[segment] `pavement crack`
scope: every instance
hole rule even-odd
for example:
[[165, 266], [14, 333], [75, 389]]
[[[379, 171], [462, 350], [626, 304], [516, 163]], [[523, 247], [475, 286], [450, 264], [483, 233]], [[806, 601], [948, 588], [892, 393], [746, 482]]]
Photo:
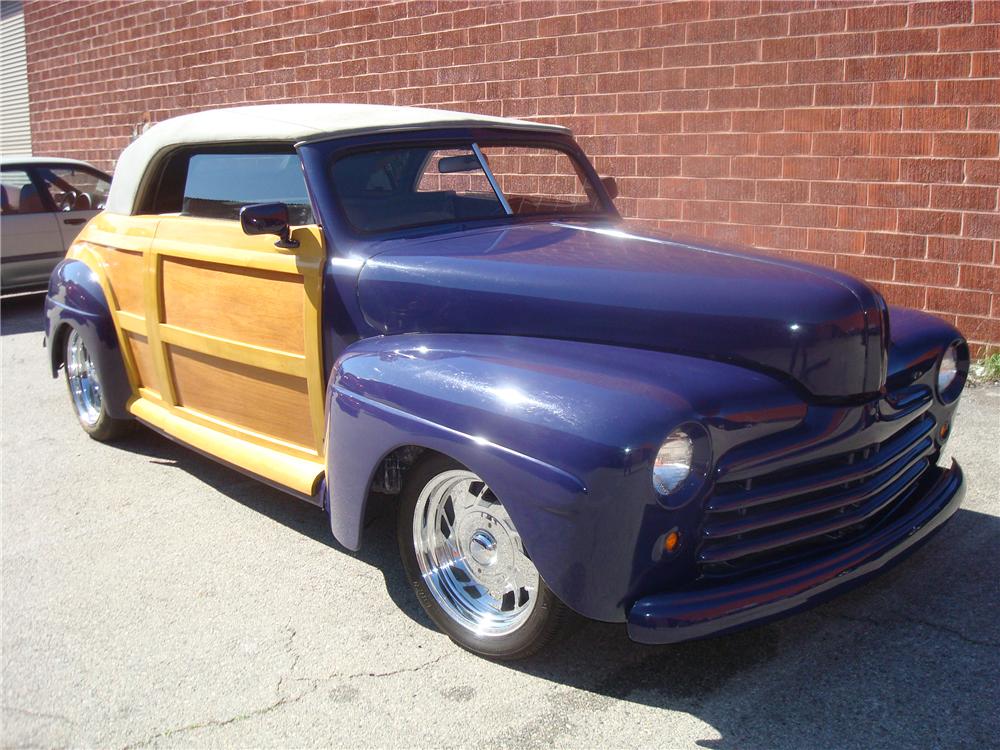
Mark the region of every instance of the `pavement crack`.
[[129, 750], [136, 748], [148, 746], [160, 739], [166, 739], [182, 733], [208, 728], [216, 728], [234, 724], [271, 713], [285, 706], [293, 704], [302, 699], [308, 693], [304, 693], [293, 698], [283, 697], [268, 705], [252, 711], [224, 719], [214, 719], [165, 730], [138, 742], [124, 746], [121, 750]]
[[840, 613], [827, 613], [826, 617], [860, 623], [870, 624], [879, 627], [896, 624], [917, 624], [939, 632], [951, 635], [966, 643], [972, 645], [992, 647], [1000, 647], [1000, 642], [982, 639], [972, 638], [956, 628], [915, 617], [899, 618], [890, 618], [882, 620], [867, 616], [857, 616]]
[[230, 725], [269, 714], [286, 706], [295, 704], [316, 690], [317, 684], [312, 681], [310, 688], [296, 695], [283, 695], [286, 680], [302, 681], [291, 676], [301, 656], [293, 647], [298, 630], [290, 623], [286, 626], [287, 636], [282, 649], [292, 658], [290, 666], [279, 678], [275, 689], [276, 701], [254, 710], [224, 719], [214, 719], [190, 724], [165, 730], [138, 742], [124, 746], [123, 750], [149, 746], [160, 739], [166, 739], [182, 733], [203, 729], [216, 728]]
[[378, 678], [389, 677], [405, 673], [412, 673], [421, 671], [451, 656], [451, 653], [446, 653], [433, 659], [413, 667], [402, 668], [386, 672], [368, 672], [352, 673], [340, 676], [346, 679], [353, 679], [365, 677]]
[[334, 672], [324, 676], [315, 677], [305, 676], [292, 679], [301, 682], [305, 682], [311, 685], [314, 691], [320, 683], [341, 680], [351, 680], [363, 678], [384, 678], [406, 673], [417, 673], [455, 655], [454, 653], [445, 653], [439, 656], [412, 667], [406, 667], [384, 672], [367, 671], [350, 673], [346, 672]]

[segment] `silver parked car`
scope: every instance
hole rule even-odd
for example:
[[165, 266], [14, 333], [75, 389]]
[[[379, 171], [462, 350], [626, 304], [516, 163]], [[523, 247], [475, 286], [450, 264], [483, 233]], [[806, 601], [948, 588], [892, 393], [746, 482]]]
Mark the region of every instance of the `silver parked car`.
[[86, 222], [104, 207], [111, 180], [107, 174], [84, 162], [70, 159], [45, 157], [4, 157], [0, 170], [0, 198], [2, 202], [0, 213], [0, 285], [3, 293], [44, 288], [52, 271]]

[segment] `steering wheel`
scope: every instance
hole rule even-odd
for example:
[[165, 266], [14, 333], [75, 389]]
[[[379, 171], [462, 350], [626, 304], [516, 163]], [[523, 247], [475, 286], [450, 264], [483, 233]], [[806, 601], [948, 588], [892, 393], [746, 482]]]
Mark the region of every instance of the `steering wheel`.
[[54, 197], [54, 200], [57, 210], [63, 212], [73, 211], [79, 194], [76, 190], [68, 189]]

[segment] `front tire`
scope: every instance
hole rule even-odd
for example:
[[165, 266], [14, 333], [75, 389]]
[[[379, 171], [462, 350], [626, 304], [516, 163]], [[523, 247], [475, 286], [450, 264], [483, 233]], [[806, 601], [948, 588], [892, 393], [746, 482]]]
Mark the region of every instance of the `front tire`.
[[67, 384], [72, 403], [81, 426], [90, 437], [101, 442], [111, 441], [123, 437], [133, 429], [134, 423], [130, 420], [115, 419], [108, 415], [101, 387], [101, 374], [97, 365], [92, 359], [83, 337], [74, 327], [66, 337], [64, 357]]
[[435, 624], [461, 647], [485, 657], [501, 660], [523, 659], [537, 652], [559, 635], [571, 614], [544, 583], [524, 549], [521, 538], [502, 503], [481, 478], [458, 463], [443, 456], [434, 456], [414, 467], [408, 476], [399, 507], [397, 537], [404, 570], [419, 600]]

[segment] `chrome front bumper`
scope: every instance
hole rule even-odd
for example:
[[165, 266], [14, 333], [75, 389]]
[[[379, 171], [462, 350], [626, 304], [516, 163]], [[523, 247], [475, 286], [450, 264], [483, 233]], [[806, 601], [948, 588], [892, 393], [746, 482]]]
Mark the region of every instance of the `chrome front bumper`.
[[628, 633], [634, 641], [652, 644], [675, 643], [724, 633], [777, 618], [820, 603], [877, 574], [904, 558], [946, 522], [960, 506], [965, 490], [963, 472], [956, 461], [949, 469], [931, 469], [939, 474], [910, 511], [889, 525], [837, 552], [796, 566], [733, 583], [710, 588], [652, 595], [638, 600], [628, 612]]

